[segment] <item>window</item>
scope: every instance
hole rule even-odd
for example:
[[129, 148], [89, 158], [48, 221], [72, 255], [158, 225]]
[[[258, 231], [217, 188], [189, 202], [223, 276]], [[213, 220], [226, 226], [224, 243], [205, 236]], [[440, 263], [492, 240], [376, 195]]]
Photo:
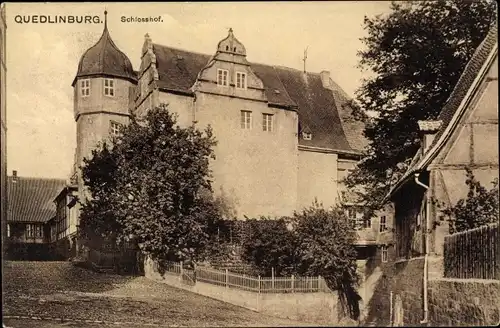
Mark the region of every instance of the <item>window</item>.
[[371, 228], [371, 218], [368, 218], [364, 220], [364, 228], [369, 229], [367, 228]]
[[251, 127], [251, 112], [249, 111], [241, 111], [241, 128], [244, 129], [250, 129]]
[[43, 236], [43, 232], [42, 227], [41, 225], [35, 225], [35, 237], [40, 238], [44, 237]]
[[114, 80], [112, 79], [104, 79], [104, 95], [109, 96], [114, 96]]
[[39, 238], [43, 237], [43, 233], [42, 226], [40, 225], [31, 224], [27, 224], [26, 227], [26, 237], [31, 238]]
[[246, 89], [246, 73], [240, 72], [236, 72], [236, 88], [241, 89]]
[[312, 133], [308, 132], [303, 132], [302, 135], [304, 140], [312, 140]]
[[228, 77], [229, 73], [228, 70], [220, 69], [218, 69], [217, 84], [221, 86], [228, 86]]
[[117, 123], [118, 122], [111, 121], [110, 124], [110, 133], [112, 136], [116, 136], [119, 135], [121, 127], [121, 124]]
[[356, 219], [356, 212], [354, 208], [350, 207], [347, 210], [347, 215], [349, 219], [354, 220]]
[[271, 114], [263, 114], [263, 131], [269, 131], [269, 132], [273, 131], [273, 115]]
[[386, 223], [386, 216], [381, 216], [380, 221], [380, 232], [383, 232], [387, 230]]
[[358, 211], [357, 211], [355, 207], [348, 207], [346, 211], [346, 214], [348, 218], [351, 222], [355, 230], [360, 230], [363, 228], [364, 224], [364, 216], [362, 212]]
[[33, 231], [32, 226], [31, 224], [27, 224], [26, 227], [26, 237], [33, 237]]
[[387, 246], [382, 246], [381, 249], [381, 260], [384, 264], [385, 263], [388, 261], [388, 250]]
[[86, 97], [90, 95], [90, 81], [89, 79], [85, 79], [80, 81], [80, 85], [81, 95], [82, 97]]

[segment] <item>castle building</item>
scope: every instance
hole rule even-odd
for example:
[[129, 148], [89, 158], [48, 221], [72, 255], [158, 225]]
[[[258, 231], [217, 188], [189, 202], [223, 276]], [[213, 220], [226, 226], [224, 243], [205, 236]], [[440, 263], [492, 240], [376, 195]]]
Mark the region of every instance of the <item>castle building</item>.
[[[291, 215], [294, 211], [310, 205], [316, 199], [326, 207], [345, 201], [346, 192], [342, 180], [361, 158], [366, 142], [362, 136], [363, 125], [352, 117], [349, 96], [330, 78], [330, 72], [312, 73], [285, 67], [253, 63], [247, 60], [247, 50], [230, 29], [228, 35], [218, 43], [214, 55], [202, 54], [154, 43], [149, 35], [145, 34], [139, 70], [134, 72], [131, 62], [113, 41], [106, 23], [99, 41], [82, 55], [72, 85], [74, 89], [74, 110], [77, 127], [77, 144], [75, 158], [75, 168], [81, 165], [84, 157], [88, 157], [98, 142], [118, 132], [120, 126], [126, 124], [132, 112], [140, 116], [150, 109], [166, 102], [170, 111], [178, 114], [178, 124], [185, 127], [195, 123], [200, 130], [210, 125], [218, 142], [215, 151], [216, 158], [211, 166], [214, 178], [214, 193], [228, 202], [237, 218], [250, 217]], [[83, 185], [76, 168], [73, 181], [78, 181], [78, 190], [82, 197]], [[364, 228], [378, 230], [378, 226], [371, 224]]]

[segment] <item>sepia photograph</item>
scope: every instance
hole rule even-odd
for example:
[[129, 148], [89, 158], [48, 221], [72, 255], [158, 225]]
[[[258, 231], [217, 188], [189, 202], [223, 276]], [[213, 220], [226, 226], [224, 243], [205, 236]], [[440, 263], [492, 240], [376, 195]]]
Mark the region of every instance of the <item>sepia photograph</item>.
[[116, 327], [440, 327], [498, 326], [500, 322], [500, 255], [497, 2], [493, 0], [424, 0], [420, 1], [112, 2], [1, 3], [0, 10], [1, 199], [2, 277], [2, 324], [3, 328]]

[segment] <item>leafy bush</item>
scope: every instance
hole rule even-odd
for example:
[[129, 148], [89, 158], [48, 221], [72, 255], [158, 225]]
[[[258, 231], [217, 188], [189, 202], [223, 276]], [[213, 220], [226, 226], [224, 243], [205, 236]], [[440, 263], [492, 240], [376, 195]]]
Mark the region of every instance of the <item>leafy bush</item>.
[[493, 188], [488, 190], [476, 180], [472, 171], [470, 168], [466, 168], [466, 184], [469, 188], [467, 198], [461, 199], [453, 206], [443, 209], [442, 213], [448, 216], [449, 228], [449, 233], [455, 233], [475, 228], [489, 223], [498, 222], [499, 218], [499, 195], [498, 178], [492, 182]]
[[251, 219], [247, 220], [241, 233], [242, 255], [242, 259], [255, 267], [262, 276], [270, 276], [274, 268], [276, 276], [286, 276], [297, 272], [294, 267], [298, 262], [296, 257], [298, 242], [293, 234], [287, 228], [287, 221], [283, 218], [274, 219], [263, 217], [259, 219]]
[[265, 218], [248, 220], [243, 235], [243, 255], [244, 259], [259, 269], [262, 275], [269, 276], [271, 272], [271, 268], [275, 268], [277, 275], [322, 276], [332, 290], [338, 290], [341, 304], [345, 305], [352, 318], [359, 318], [359, 302], [360, 298], [356, 291], [356, 287], [359, 281], [357, 273], [355, 242], [356, 235], [351, 222], [340, 207], [332, 209], [325, 209], [315, 201], [312, 206], [294, 214], [293, 216], [276, 219]]

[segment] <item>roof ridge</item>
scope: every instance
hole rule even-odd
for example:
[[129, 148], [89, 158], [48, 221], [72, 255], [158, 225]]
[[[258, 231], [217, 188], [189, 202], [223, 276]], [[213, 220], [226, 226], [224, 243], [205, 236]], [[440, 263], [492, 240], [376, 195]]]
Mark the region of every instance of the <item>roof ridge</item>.
[[187, 52], [194, 54], [206, 56], [210, 57], [213, 56], [205, 53], [194, 51], [184, 49], [170, 46], [164, 45], [158, 43], [152, 42], [153, 46], [158, 46], [171, 49], [174, 50], [180, 51]]
[[[21, 176], [17, 175], [16, 178], [28, 179], [35, 180], [45, 180], [50, 181], [48, 180], [57, 181], [66, 181], [66, 179], [62, 178], [49, 178], [41, 177], [25, 176]], [[6, 176], [9, 178], [14, 178], [14, 176], [10, 175]]]
[[[153, 46], [158, 46], [171, 49], [174, 50], [186, 52], [199, 55], [206, 56], [210, 58], [212, 58], [213, 55], [208, 54], [197, 51], [194, 51], [185, 49], [162, 44], [153, 42]], [[278, 65], [266, 63], [262, 63], [253, 61], [248, 61], [250, 65], [259, 65], [266, 66], [274, 68], [282, 68], [294, 71], [298, 71], [301, 72], [301, 70], [296, 68], [286, 66], [282, 65]], [[320, 75], [320, 72], [313, 72], [308, 71], [305, 73], [309, 74], [314, 75]]]

